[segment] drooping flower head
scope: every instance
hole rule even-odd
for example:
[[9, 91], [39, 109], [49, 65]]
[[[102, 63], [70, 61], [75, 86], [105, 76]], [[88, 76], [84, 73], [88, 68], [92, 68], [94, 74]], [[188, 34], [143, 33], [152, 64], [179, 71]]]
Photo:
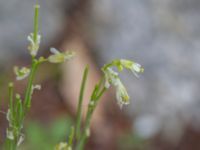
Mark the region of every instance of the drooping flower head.
[[129, 60], [123, 59], [118, 59], [116, 60], [115, 60], [110, 63], [103, 66], [102, 70], [104, 74], [105, 80], [105, 82], [104, 87], [108, 89], [111, 85], [115, 87], [116, 91], [116, 97], [118, 105], [119, 105], [121, 109], [123, 105], [125, 105], [129, 104], [129, 96], [127, 91], [125, 87], [121, 81], [119, 77], [118, 73], [113, 70], [112, 67], [117, 67], [118, 71], [122, 71], [125, 68], [133, 72], [133, 74], [137, 77], [138, 77], [138, 73], [141, 73], [145, 70], [139, 64]]
[[113, 71], [112, 68], [108, 67], [110, 68], [108, 68], [104, 70], [103, 70], [105, 77], [105, 85], [103, 86], [108, 89], [112, 84], [115, 87], [116, 91], [116, 96], [117, 102], [121, 109], [123, 105], [125, 105], [129, 104], [129, 96], [126, 90], [126, 89], [122, 83], [119, 77], [117, 72]]

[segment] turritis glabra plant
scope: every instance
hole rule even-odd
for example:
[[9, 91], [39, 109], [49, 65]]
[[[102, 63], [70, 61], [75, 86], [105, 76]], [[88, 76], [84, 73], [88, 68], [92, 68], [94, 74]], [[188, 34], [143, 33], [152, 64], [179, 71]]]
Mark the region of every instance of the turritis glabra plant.
[[24, 98], [23, 98], [18, 94], [14, 92], [14, 85], [13, 83], [9, 83], [8, 87], [9, 91], [9, 100], [8, 109], [6, 115], [9, 125], [6, 131], [6, 135], [5, 148], [7, 150], [16, 150], [19, 145], [24, 141], [25, 136], [22, 132], [24, 120], [31, 107], [31, 98], [34, 91], [35, 89], [40, 90], [41, 86], [37, 84], [35, 86], [33, 83], [37, 69], [41, 64], [46, 62], [55, 63], [62, 63], [70, 59], [74, 56], [74, 53], [69, 51], [65, 52], [62, 53], [55, 49], [56, 48], [51, 48], [50, 50], [52, 54], [48, 58], [40, 57], [37, 56], [40, 45], [41, 40], [41, 36], [39, 33], [38, 27], [39, 7], [40, 7], [38, 4], [34, 6], [35, 11], [34, 20], [34, 31], [26, 38], [29, 42], [29, 44], [28, 48], [31, 58], [31, 63], [30, 68], [26, 67], [19, 67], [15, 66], [14, 68], [14, 72], [16, 75], [16, 80], [22, 80], [26, 78], [28, 78], [25, 94]]
[[[33, 83], [37, 69], [41, 64], [46, 62], [55, 63], [62, 63], [70, 59], [74, 56], [74, 53], [69, 51], [65, 52], [60, 52], [54, 48], [50, 48], [51, 55], [47, 58], [37, 56], [40, 45], [41, 40], [41, 36], [39, 33], [38, 26], [39, 6], [37, 3], [34, 8], [35, 9], [34, 24], [34, 32], [29, 35], [27, 39], [29, 43], [28, 49], [31, 57], [31, 63], [30, 67], [14, 67], [14, 71], [16, 75], [16, 80], [22, 80], [28, 77], [28, 81], [23, 99], [18, 93], [14, 93], [14, 87], [13, 83], [9, 83], [8, 87], [9, 91], [9, 100], [8, 109], [6, 115], [9, 125], [6, 131], [5, 150], [14, 150], [19, 149], [19, 145], [24, 141], [25, 137], [22, 131], [23, 127], [24, 120], [31, 107], [32, 95], [35, 89], [40, 90], [42, 86]], [[92, 116], [101, 98], [108, 89], [112, 86], [116, 89], [116, 95], [117, 103], [122, 110], [123, 105], [128, 105], [130, 99], [127, 91], [119, 76], [119, 72], [123, 71], [125, 69], [130, 70], [137, 78], [139, 73], [142, 73], [144, 70], [141, 65], [133, 61], [128, 60], [124, 59], [116, 59], [105, 65], [101, 68], [102, 72], [102, 77], [100, 81], [96, 84], [91, 95], [89, 103], [87, 109], [86, 117], [84, 121], [82, 120], [83, 106], [83, 102], [86, 84], [87, 79], [89, 70], [88, 66], [85, 67], [80, 88], [79, 99], [77, 110], [77, 114], [76, 118], [75, 125], [71, 127], [70, 134], [67, 141], [61, 142], [55, 146], [55, 150], [83, 150], [88, 139], [90, 135], [90, 125]], [[114, 70], [115, 67], [117, 71]]]

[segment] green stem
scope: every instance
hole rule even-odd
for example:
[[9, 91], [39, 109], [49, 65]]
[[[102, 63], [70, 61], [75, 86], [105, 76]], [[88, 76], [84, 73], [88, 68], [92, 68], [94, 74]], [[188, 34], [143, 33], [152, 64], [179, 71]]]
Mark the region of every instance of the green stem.
[[33, 82], [37, 68], [39, 64], [37, 60], [33, 59], [32, 58], [32, 62], [30, 75], [29, 77], [27, 86], [25, 94], [24, 106], [25, 112], [26, 114], [26, 110], [27, 112], [30, 108], [31, 102], [32, 88]]
[[82, 107], [83, 99], [86, 83], [86, 82], [88, 74], [88, 71], [89, 69], [87, 65], [84, 70], [83, 76], [81, 84], [80, 92], [79, 96], [79, 100], [77, 114], [76, 126], [75, 131], [76, 138], [77, 142], [80, 137], [81, 131], [80, 127], [81, 129], [81, 123]]
[[35, 44], [37, 41], [38, 32], [38, 28], [39, 24], [38, 26], [39, 22], [38, 24], [39, 13], [39, 9], [40, 7], [37, 3], [34, 7], [35, 11], [34, 20], [34, 32], [33, 37]]
[[106, 90], [106, 88], [104, 86], [103, 88], [100, 92], [96, 99], [97, 99], [97, 100], [101, 98], [101, 97], [104, 93]]
[[10, 112], [12, 115], [12, 117], [14, 112], [13, 111], [13, 83], [9, 83], [8, 87], [9, 91], [9, 104]]
[[7, 139], [6, 142], [5, 149], [8, 150], [16, 150], [17, 148], [15, 147], [17, 147], [14, 141], [15, 140], [11, 140]]
[[[15, 115], [13, 104], [13, 83], [9, 83], [8, 87], [9, 101], [9, 107], [8, 105], [10, 113], [9, 118], [9, 127], [11, 123], [13, 126], [15, 123], [14, 116], [15, 118], [14, 114]], [[5, 144], [5, 146], [6, 150], [15, 150], [16, 148], [16, 142], [15, 138], [14, 140], [11, 140], [7, 138]]]
[[68, 143], [68, 147], [71, 148], [73, 147], [73, 143], [74, 135], [74, 126], [72, 126], [71, 129], [69, 138]]
[[[89, 105], [88, 104], [88, 109], [87, 111], [85, 125], [83, 133], [80, 139], [80, 141], [77, 146], [76, 149], [77, 150], [83, 150], [84, 147], [86, 143], [89, 136], [89, 133], [88, 133], [90, 130], [89, 131], [91, 119], [94, 111], [96, 107], [99, 100], [106, 90], [106, 89], [104, 86], [103, 89], [100, 91], [100, 86], [103, 81], [102, 79], [98, 86], [98, 90], [96, 92], [95, 90], [93, 91], [97, 93], [94, 96], [92, 92], [92, 94], [95, 99], [91, 99]], [[93, 104], [90, 103], [92, 102]], [[99, 90], [100, 92], [98, 92]], [[97, 94], [98, 93], [100, 94]]]

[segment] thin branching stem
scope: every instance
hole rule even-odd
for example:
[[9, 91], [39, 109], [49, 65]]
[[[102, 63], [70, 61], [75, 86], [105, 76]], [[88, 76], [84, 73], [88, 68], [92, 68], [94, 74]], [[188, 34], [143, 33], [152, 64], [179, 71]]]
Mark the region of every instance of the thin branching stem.
[[98, 102], [106, 90], [106, 88], [105, 87], [101, 88], [101, 87], [103, 80], [100, 80], [100, 83], [97, 85], [96, 85], [91, 97], [90, 103], [88, 104], [88, 108], [86, 116], [85, 124], [84, 129], [81, 136], [78, 144], [76, 148], [76, 150], [83, 150], [88, 138], [90, 134], [90, 124], [93, 113], [96, 108]]

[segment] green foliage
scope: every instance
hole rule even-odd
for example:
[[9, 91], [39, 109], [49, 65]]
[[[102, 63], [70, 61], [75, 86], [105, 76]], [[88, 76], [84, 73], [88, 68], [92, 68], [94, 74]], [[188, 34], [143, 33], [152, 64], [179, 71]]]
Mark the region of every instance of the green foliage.
[[64, 117], [66, 118], [62, 118], [54, 120], [54, 121], [47, 125], [44, 125], [38, 122], [29, 121], [29, 122], [25, 127], [26, 141], [21, 145], [20, 149], [23, 150], [34, 150], [38, 149], [45, 150], [51, 150], [58, 142], [67, 140], [66, 139], [66, 135], [68, 136], [70, 133], [70, 129], [72, 122], [70, 118], [68, 117]]

